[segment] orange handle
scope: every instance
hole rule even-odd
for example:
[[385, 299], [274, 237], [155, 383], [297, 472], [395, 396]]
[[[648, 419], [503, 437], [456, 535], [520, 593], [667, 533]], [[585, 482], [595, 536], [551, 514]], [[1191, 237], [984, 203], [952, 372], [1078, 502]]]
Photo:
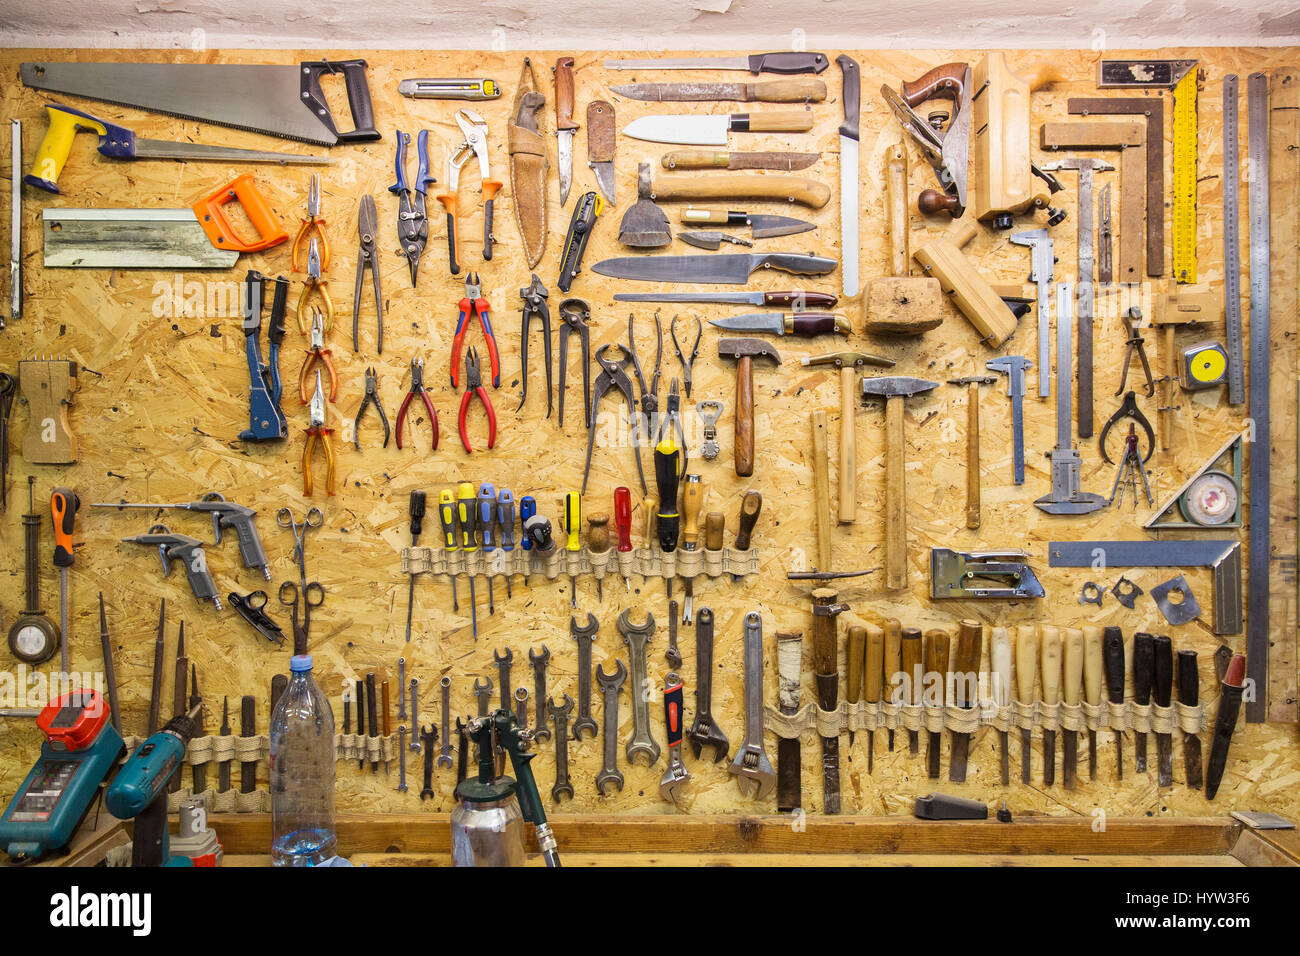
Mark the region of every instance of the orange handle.
[[[246, 253], [269, 248], [287, 240], [288, 236], [275, 213], [257, 189], [251, 174], [242, 174], [207, 197], [194, 204], [191, 208], [208, 238], [216, 248]], [[238, 201], [259, 237], [253, 242], [245, 242], [237, 235], [222, 208], [231, 201]]]

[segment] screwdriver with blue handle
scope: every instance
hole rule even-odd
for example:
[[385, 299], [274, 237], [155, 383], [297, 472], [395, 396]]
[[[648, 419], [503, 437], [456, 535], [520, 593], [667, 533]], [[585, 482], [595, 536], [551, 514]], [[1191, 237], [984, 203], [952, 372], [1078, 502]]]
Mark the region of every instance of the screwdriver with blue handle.
[[[580, 493], [570, 492], [565, 494], [564, 528], [566, 535], [566, 550], [574, 553], [581, 551], [581, 504]], [[574, 574], [570, 573], [571, 591], [571, 600], [570, 605], [572, 609], [577, 609], [576, 592], [576, 579]]]
[[[458, 484], [456, 516], [460, 535], [460, 550], [468, 556], [477, 551], [475, 536], [475, 516], [476, 498], [473, 486], [470, 482], [462, 482]], [[472, 632], [475, 640], [477, 640], [476, 600], [473, 569], [468, 569], [471, 603]]]
[[[500, 549], [508, 556], [514, 551], [514, 543], [515, 503], [511, 490], [502, 488], [498, 491], [496, 514]], [[508, 599], [512, 597], [511, 573], [508, 569], [505, 574]]]
[[521, 498], [519, 502], [519, 515], [521, 531], [520, 543], [523, 550], [529, 553], [525, 578], [525, 585], [527, 585], [532, 559], [533, 542], [527, 531], [527, 521], [536, 515], [537, 511], [535, 498], [529, 494]]
[[[445, 489], [439, 492], [438, 511], [442, 532], [444, 550], [450, 554], [459, 551], [459, 546], [456, 535], [456, 501], [454, 493], [449, 489]], [[453, 602], [453, 612], [459, 612], [456, 583], [456, 572], [449, 570]]]
[[481, 543], [485, 558], [485, 567], [489, 597], [489, 615], [495, 615], [492, 561], [491, 555], [496, 551], [496, 541], [494, 536], [496, 493], [493, 484], [484, 482], [479, 488], [475, 518], [477, 528], [481, 537]]

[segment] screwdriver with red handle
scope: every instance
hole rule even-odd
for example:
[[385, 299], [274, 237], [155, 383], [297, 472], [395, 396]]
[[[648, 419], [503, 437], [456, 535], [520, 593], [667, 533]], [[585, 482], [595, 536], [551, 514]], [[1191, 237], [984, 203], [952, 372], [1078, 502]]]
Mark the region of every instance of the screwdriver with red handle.
[[66, 675], [68, 671], [68, 570], [74, 563], [73, 547], [72, 543], [77, 510], [80, 506], [80, 499], [73, 490], [65, 487], [58, 487], [53, 490], [51, 498], [51, 510], [55, 535], [54, 565], [60, 569], [61, 672]]
[[[632, 548], [630, 535], [631, 531], [631, 493], [629, 487], [621, 486], [614, 491], [615, 521], [617, 536], [617, 551], [623, 553], [630, 552]], [[630, 575], [625, 575], [625, 586], [630, 594]]]

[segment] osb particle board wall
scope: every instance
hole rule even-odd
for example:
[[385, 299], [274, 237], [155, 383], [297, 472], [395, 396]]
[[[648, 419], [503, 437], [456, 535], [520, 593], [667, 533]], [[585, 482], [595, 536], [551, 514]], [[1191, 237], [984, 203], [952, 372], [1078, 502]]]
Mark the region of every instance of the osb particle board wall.
[[[406, 451], [379, 448], [374, 420], [363, 430], [363, 453], [338, 441], [340, 495], [303, 501], [299, 466], [305, 415], [286, 394], [292, 437], [284, 445], [243, 445], [234, 437], [247, 422], [245, 345], [238, 314], [157, 316], [155, 285], [172, 274], [41, 269], [41, 206], [183, 206], [240, 170], [162, 162], [116, 165], [94, 157], [90, 138], [79, 139], [58, 199], [26, 193], [26, 315], [3, 333], [6, 365], [28, 354], [69, 354], [86, 367], [71, 419], [83, 449], [76, 467], [35, 469], [43, 501], [54, 483], [73, 484], [85, 500], [186, 501], [212, 488], [256, 509], [275, 577], [268, 590], [295, 576], [290, 536], [274, 527], [277, 507], [323, 506], [327, 525], [309, 541], [309, 573], [326, 587], [326, 603], [314, 616], [310, 648], [341, 725], [340, 687], [373, 669], [395, 683], [398, 656], [421, 682], [423, 719], [436, 714], [438, 678], [451, 675], [455, 712], [473, 712], [473, 679], [497, 674], [492, 651], [513, 649], [515, 684], [533, 688], [526, 652], [545, 643], [551, 651], [550, 693], [577, 695], [576, 650], [569, 636], [568, 579], [495, 581], [496, 615], [487, 615], [486, 582], [478, 581], [479, 640], [471, 638], [466, 581], [460, 580], [461, 614], [452, 614], [447, 579], [417, 581], [414, 640], [403, 642], [407, 581], [400, 571], [409, 490], [485, 480], [528, 494], [558, 523], [558, 497], [580, 484], [585, 440], [573, 362], [564, 429], [543, 417], [540, 369], [535, 364], [527, 406], [519, 413], [518, 290], [527, 284], [508, 186], [496, 204], [497, 254], [490, 264], [478, 259], [479, 209], [462, 222], [463, 263], [481, 274], [502, 352], [502, 388], [491, 393], [501, 423], [496, 449], [467, 458], [454, 431], [457, 402], [444, 373], [462, 281], [447, 275], [441, 210], [435, 206], [418, 289], [412, 290], [394, 236], [393, 131], [430, 128], [433, 171], [443, 181], [447, 151], [459, 143], [454, 103], [416, 102], [396, 95], [399, 78], [467, 74], [489, 76], [506, 86], [502, 99], [475, 106], [489, 121], [493, 173], [506, 180], [505, 131], [523, 54], [380, 53], [366, 54], [382, 142], [336, 149], [337, 165], [320, 170], [334, 258], [328, 273], [339, 316], [331, 341], [342, 384], [332, 423], [352, 422], [370, 364], [378, 370], [382, 400], [394, 421], [414, 356], [423, 356], [441, 427], [440, 451], [427, 452], [428, 426], [421, 413]], [[1204, 699], [1212, 714], [1217, 694], [1210, 658], [1218, 643], [1203, 620], [1170, 630], [1149, 600], [1130, 613], [1109, 598], [1101, 612], [1076, 600], [1087, 573], [1048, 569], [1045, 544], [1055, 538], [1137, 538], [1148, 509], [1113, 508], [1079, 520], [1050, 518], [1031, 506], [1050, 480], [1045, 454], [1055, 438], [1054, 403], [1026, 399], [1027, 483], [1010, 485], [1009, 407], [1001, 384], [982, 394], [984, 523], [978, 533], [964, 529], [965, 390], [944, 386], [907, 404], [909, 589], [887, 593], [877, 575], [842, 584], [846, 623], [894, 616], [922, 628], [952, 626], [964, 616], [995, 624], [1092, 622], [1171, 633], [1176, 646], [1199, 651]], [[699, 581], [696, 601], [716, 612], [714, 711], [735, 746], [743, 738], [741, 618], [753, 609], [764, 615], [766, 700], [775, 700], [775, 631], [811, 627], [806, 586], [787, 584], [783, 574], [812, 551], [809, 410], [823, 406], [838, 429], [838, 378], [798, 363], [841, 342], [779, 339], [782, 366], [755, 370], [759, 464], [753, 480], [736, 479], [730, 453], [735, 371], [716, 357], [717, 332], [706, 326], [685, 421], [693, 462], [709, 488], [706, 509], [726, 512], [730, 541], [742, 492], [758, 488], [766, 499], [754, 542], [762, 549], [763, 573], [741, 584]], [[287, 670], [287, 651], [273, 650], [233, 615], [197, 606], [179, 574], [163, 580], [154, 553], [117, 541], [149, 526], [152, 515], [85, 511], [70, 600], [73, 669], [97, 668], [96, 591], [106, 594], [127, 732], [144, 731], [158, 600], [168, 600], [168, 654], [182, 618], [213, 729], [224, 695], [256, 694], [264, 731], [270, 675]], [[981, 733], [973, 747], [969, 783], [941, 788], [1028, 812], [1203, 813], [1234, 808], [1268, 809], [1296, 817], [1300, 753], [1295, 725], [1240, 726], [1221, 794], [1213, 806], [1181, 786], [1158, 793], [1154, 776], [1128, 772], [1116, 782], [1111, 735], [1102, 732], [1098, 779], [1071, 793], [1042, 787], [1038, 754], [1032, 786], [999, 787], [995, 733]], [[880, 157], [901, 133], [876, 91], [947, 61], [979, 59], [978, 51], [854, 53], [863, 67], [862, 270], [865, 280], [885, 271]], [[1201, 94], [1198, 250], [1203, 281], [1221, 289], [1219, 79], [1291, 64], [1295, 50], [1198, 49], [1158, 52], [1197, 58], [1208, 75]], [[933, 604], [927, 599], [928, 550], [939, 545], [968, 549], [1026, 546], [1049, 595], [1037, 603]], [[1174, 450], [1150, 461], [1152, 491], [1161, 501], [1241, 426], [1241, 416], [1215, 391], [1181, 399]], [[874, 774], [867, 775], [862, 732], [845, 757], [845, 810], [871, 814], [907, 812], [912, 798], [937, 788], [903, 744], [890, 755], [878, 733]], [[860, 520], [833, 533], [837, 567], [879, 567], [882, 553], [883, 413], [858, 412]], [[853, 345], [895, 357], [899, 372], [941, 380], [975, 372], [991, 354], [960, 314], [950, 311], [942, 328], [910, 341], [851, 339]], [[594, 663], [627, 657], [614, 623], [624, 606], [660, 624], [648, 661], [651, 681], [662, 687], [667, 610], [662, 584], [634, 581], [632, 595], [607, 578], [602, 604], [591, 580], [579, 581], [578, 612], [594, 611], [601, 622]], [[384, 355], [374, 355], [370, 288], [363, 290], [362, 354], [351, 353], [347, 330], [355, 265], [357, 201], [365, 192], [378, 201], [386, 326]], [[671, 813], [656, 791], [664, 766], [626, 767], [623, 792], [603, 798], [594, 789], [603, 740], [569, 745], [575, 800], [559, 808]], [[437, 770], [434, 801], [393, 792], [398, 779], [338, 763], [340, 809], [447, 811], [454, 772]], [[832, 67], [811, 135], [733, 137], [732, 149], [820, 149], [812, 175], [836, 185], [839, 72]], [[141, 135], [262, 148], [307, 149], [250, 134], [72, 99], [74, 104], [131, 126]], [[1112, 412], [1125, 343], [1117, 297], [1101, 293], [1096, 328], [1096, 414], [1100, 423]], [[597, 224], [585, 264], [618, 254], [617, 221], [635, 197], [636, 162], [656, 160], [667, 147], [619, 139], [618, 202]], [[4, 112], [24, 119], [28, 163], [44, 129], [40, 96], [16, 82], [19, 61], [36, 58], [127, 58], [127, 53], [5, 52]], [[772, 810], [741, 797], [726, 768], [687, 758], [692, 778], [682, 807], [696, 812]], [[1068, 79], [1034, 95], [1034, 120], [1065, 119], [1069, 95], [1093, 95], [1096, 53], [1051, 53]], [[10, 515], [0, 528], [8, 615], [21, 604], [21, 515], [29, 465], [14, 459]], [[625, 339], [628, 309], [611, 301], [618, 285], [587, 270], [571, 290], [593, 306], [593, 347]], [[621, 126], [635, 116], [679, 109], [615, 97], [602, 54], [577, 57], [578, 116], [595, 97], [614, 102]], [[0, 793], [11, 794], [37, 752], [39, 734], [29, 721], [0, 721]], [[611, 511], [613, 487], [636, 482], [628, 448], [597, 448], [585, 509]], [[310, 169], [258, 169], [258, 183], [291, 230], [304, 210]], [[968, 253], [993, 282], [1025, 283], [1025, 252], [984, 230]], [[823, 210], [795, 210], [819, 223], [816, 232], [757, 246], [838, 255], [838, 210], [834, 198]], [[694, 403], [708, 397], [725, 402], [720, 459], [702, 462]], [[548, 253], [538, 270], [558, 307], [557, 264], [572, 205], [561, 210], [552, 181]], [[220, 592], [263, 587], [227, 544], [208, 551]], [[249, 267], [275, 276], [289, 270], [288, 245], [243, 259], [229, 274], [185, 275], [185, 281], [238, 280]], [[1054, 233], [1060, 279], [1075, 277], [1074, 177], [1059, 200], [1072, 217]], [[1114, 472], [1085, 441], [1082, 486], [1107, 493]], [[804, 807], [819, 810], [822, 788], [813, 746], [805, 760]], [[291, 62], [321, 54], [238, 52], [209, 58], [233, 62]], [[575, 144], [574, 196], [594, 187], [581, 130]], [[548, 97], [543, 130], [553, 132], [552, 52], [533, 56]], [[695, 684], [693, 631], [681, 628], [689, 722]], [[1007, 351], [1035, 355], [1034, 320], [1025, 317]], [[909, 143], [912, 194], [932, 184], [932, 172]], [[281, 368], [291, 383], [299, 368], [301, 341], [292, 326]], [[1274, 434], [1294, 432], [1294, 397], [1274, 406]], [[553, 743], [533, 763], [545, 795], [553, 780]], [[652, 307], [636, 308], [641, 356], [651, 346]], [[913, 215], [913, 248], [947, 224]], [[42, 601], [57, 614], [57, 580], [44, 559]], [[169, 523], [199, 537], [208, 536], [202, 520], [176, 512]], [[756, 276], [752, 288], [779, 289], [799, 283], [777, 274]], [[680, 370], [667, 342], [661, 397]], [[1192, 588], [1208, 603], [1209, 572], [1187, 571]], [[1128, 575], [1146, 590], [1170, 575], [1138, 570]], [[706, 306], [678, 313], [713, 318], [731, 310]], [[621, 739], [631, 732], [631, 707], [624, 691]], [[15, 446], [28, 424], [22, 407], [14, 415]], [[698, 112], [744, 109], [720, 103], [696, 105]], [[839, 273], [809, 287], [839, 290]], [[1274, 477], [1294, 490], [1294, 465]], [[1274, 324], [1294, 329], [1294, 315], [1274, 314]], [[431, 508], [424, 543], [438, 540]], [[462, 201], [478, 199], [472, 171]], [[183, 59], [169, 51], [133, 59]], [[651, 710], [662, 742], [662, 709]], [[1292, 363], [1273, 372], [1291, 381]], [[470, 426], [482, 442], [477, 410]]]

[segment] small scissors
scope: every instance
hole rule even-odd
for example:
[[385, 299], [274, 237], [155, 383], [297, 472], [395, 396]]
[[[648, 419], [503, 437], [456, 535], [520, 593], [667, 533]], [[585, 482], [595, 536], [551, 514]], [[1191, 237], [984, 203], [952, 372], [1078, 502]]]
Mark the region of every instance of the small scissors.
[[[291, 581], [283, 581], [279, 590], [279, 601], [281, 605], [291, 608], [291, 625], [294, 638], [294, 655], [307, 653], [308, 634], [306, 625], [309, 621], [310, 607], [319, 607], [323, 602], [323, 589], [318, 582], [309, 582], [304, 593], [303, 603], [307, 606], [304, 612], [304, 624], [299, 624], [299, 587]], [[261, 601], [265, 602], [264, 594]]]
[[[310, 629], [310, 609], [323, 604], [324, 590], [318, 581], [307, 582], [305, 559], [305, 548], [308, 530], [321, 527], [323, 523], [323, 512], [316, 506], [308, 510], [302, 523], [296, 521], [290, 508], [282, 507], [277, 511], [276, 520], [279, 528], [291, 530], [295, 541], [294, 558], [300, 573], [300, 580], [297, 586], [303, 596], [304, 609], [302, 629], [304, 640]], [[293, 602], [285, 600], [284, 584], [280, 590], [280, 604], [295, 606], [294, 617], [295, 642], [297, 640], [296, 606], [298, 602], [296, 593]], [[284, 583], [293, 586], [291, 582]]]

